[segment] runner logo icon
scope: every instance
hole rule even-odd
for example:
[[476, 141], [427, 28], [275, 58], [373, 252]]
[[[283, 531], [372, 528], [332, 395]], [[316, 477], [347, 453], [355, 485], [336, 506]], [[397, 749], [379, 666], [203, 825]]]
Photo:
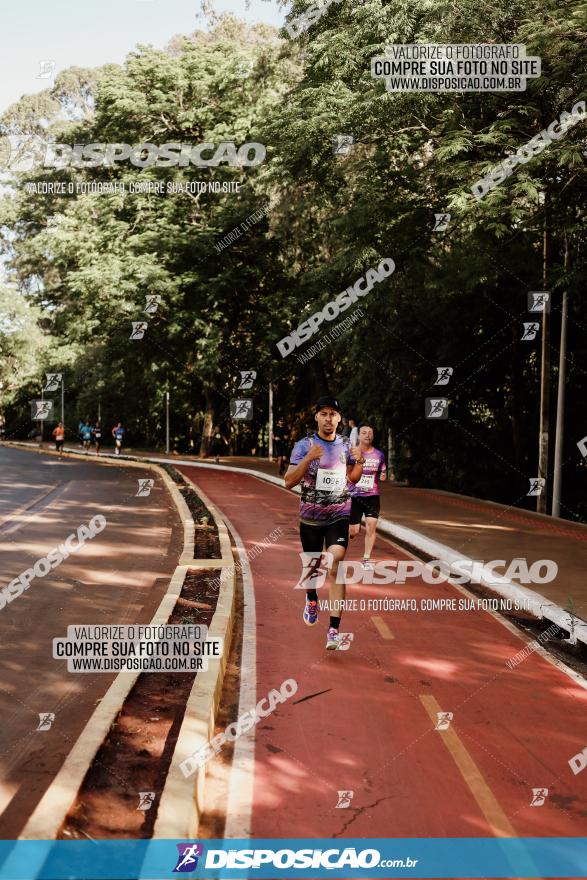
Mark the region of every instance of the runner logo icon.
[[530, 487], [526, 497], [540, 496], [545, 486], [545, 478], [529, 478]]
[[39, 73], [37, 77], [39, 79], [49, 79], [53, 74], [56, 68], [56, 61], [51, 59], [44, 59], [39, 61]]
[[332, 566], [334, 559], [333, 555], [328, 552], [299, 552], [302, 563], [303, 569], [299, 580], [294, 589], [301, 589], [305, 590], [318, 589], [324, 585], [328, 569]]
[[453, 712], [437, 712], [437, 723], [434, 730], [446, 730], [449, 728], [451, 720], [453, 719]]
[[136, 810], [142, 811], [146, 811], [150, 809], [154, 802], [155, 798], [155, 792], [149, 791], [145, 791], [141, 792], [138, 792], [139, 796], [139, 803]]
[[444, 398], [436, 399], [438, 398], [426, 398], [425, 403], [425, 417], [428, 419], [448, 419], [448, 399]]
[[144, 311], [149, 314], [153, 314], [157, 312], [158, 307], [161, 302], [162, 296], [157, 294], [153, 295], [145, 295], [145, 306]]
[[143, 338], [149, 323], [142, 321], [140, 322], [132, 322], [132, 329], [131, 334], [129, 338], [133, 340], [139, 340]]
[[334, 154], [348, 155], [351, 151], [354, 144], [354, 137], [351, 135], [342, 135], [340, 134], [335, 136], [333, 143], [333, 150]]
[[531, 341], [535, 339], [539, 331], [540, 327], [539, 323], [533, 322], [523, 322], [524, 332], [521, 338], [522, 341]]
[[335, 808], [348, 808], [354, 795], [354, 791], [338, 791], [338, 801]]
[[451, 218], [450, 214], [439, 213], [435, 213], [435, 225], [433, 229], [434, 232], [443, 232], [447, 230]]
[[437, 385], [447, 385], [454, 371], [452, 367], [437, 367], [437, 378], [434, 384]]
[[39, 731], [45, 731], [50, 729], [55, 718], [55, 713], [39, 713], [39, 724], [36, 730]]
[[51, 414], [53, 406], [53, 401], [41, 400], [33, 400], [31, 406], [31, 420], [46, 420]]
[[239, 390], [250, 390], [253, 386], [254, 381], [256, 377], [256, 371], [240, 371], [241, 381], [238, 387]]
[[190, 843], [176, 844], [179, 853], [177, 863], [172, 872], [185, 873], [192, 872], [197, 868], [198, 860], [203, 854], [203, 845]]
[[253, 417], [253, 399], [230, 399], [230, 418], [237, 420], [251, 420]]
[[550, 291], [530, 291], [528, 294], [528, 310], [533, 313], [540, 312], [538, 313], [550, 312]]
[[62, 378], [62, 373], [47, 373], [46, 376], [47, 382], [44, 391], [46, 392], [53, 391], [57, 390], [61, 382]]
[[354, 633], [339, 633], [338, 646], [337, 651], [345, 651], [350, 650], [351, 644], [354, 639]]
[[543, 805], [548, 794], [548, 788], [532, 788], [532, 799], [530, 805], [532, 807], [538, 807]]

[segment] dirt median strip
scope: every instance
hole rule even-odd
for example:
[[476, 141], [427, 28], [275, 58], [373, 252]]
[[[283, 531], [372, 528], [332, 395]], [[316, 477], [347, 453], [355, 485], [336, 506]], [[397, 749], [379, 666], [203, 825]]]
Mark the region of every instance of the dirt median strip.
[[[210, 663], [207, 671], [198, 674], [189, 697], [161, 797], [153, 834], [154, 838], [187, 838], [196, 836], [204, 802], [206, 766], [199, 767], [192, 777], [186, 778], [179, 765], [213, 736], [228, 657], [230, 652], [234, 618], [236, 589], [234, 568], [228, 568], [228, 577], [220, 582], [218, 600], [209, 631], [209, 638], [220, 638], [224, 641], [221, 657]], [[196, 487], [190, 479], [182, 473], [187, 483], [199, 496], [215, 520], [218, 529], [223, 567], [234, 565], [231, 543], [227, 526], [221, 513], [202, 490]]]

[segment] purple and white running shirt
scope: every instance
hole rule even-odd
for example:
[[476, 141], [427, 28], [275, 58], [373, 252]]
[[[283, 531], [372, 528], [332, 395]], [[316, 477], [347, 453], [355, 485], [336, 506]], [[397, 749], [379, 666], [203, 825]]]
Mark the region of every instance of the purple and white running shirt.
[[321, 458], [311, 462], [301, 482], [300, 520], [305, 523], [325, 525], [350, 515], [351, 499], [347, 486], [347, 465], [355, 465], [355, 460], [350, 452], [349, 439], [338, 436], [332, 441], [324, 440], [316, 433], [295, 443], [289, 462], [294, 466], [300, 463], [313, 445], [319, 444], [325, 450]]
[[380, 450], [373, 447], [370, 452], [362, 454], [365, 460], [361, 479], [355, 484], [349, 483], [349, 490], [352, 497], [361, 497], [376, 496], [380, 494], [379, 486], [379, 482], [381, 474], [386, 474], [386, 466], [384, 453]]

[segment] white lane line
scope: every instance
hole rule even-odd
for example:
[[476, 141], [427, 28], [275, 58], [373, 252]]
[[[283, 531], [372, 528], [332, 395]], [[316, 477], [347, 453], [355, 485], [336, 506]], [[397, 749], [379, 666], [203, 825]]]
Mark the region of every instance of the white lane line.
[[[240, 736], [235, 743], [228, 792], [224, 838], [250, 838], [251, 834], [255, 759], [255, 724], [252, 729]], [[256, 635], [256, 616], [254, 586], [251, 570], [245, 547], [239, 534], [223, 510], [219, 508], [223, 517], [231, 532], [238, 552], [242, 575], [244, 600], [242, 646], [238, 716], [253, 709], [257, 702]]]

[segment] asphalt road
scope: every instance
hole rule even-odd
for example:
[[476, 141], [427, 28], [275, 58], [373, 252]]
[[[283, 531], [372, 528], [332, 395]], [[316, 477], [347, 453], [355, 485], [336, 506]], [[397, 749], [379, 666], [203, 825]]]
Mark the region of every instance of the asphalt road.
[[[151, 470], [98, 463], [90, 455], [87, 461], [59, 460], [52, 456], [0, 446], [0, 589], [100, 513], [106, 520], [106, 528], [45, 576], [32, 579], [29, 589], [0, 609], [0, 839], [15, 839], [62, 763], [94, 709], [114, 678], [112, 674], [68, 674], [65, 661], [52, 659], [52, 638], [65, 635], [68, 624], [125, 624], [149, 621], [158, 605], [181, 553], [183, 530], [170, 495], [158, 476], [149, 496], [137, 496], [139, 479], [155, 477]], [[39, 731], [41, 713], [55, 715], [49, 729]]]

